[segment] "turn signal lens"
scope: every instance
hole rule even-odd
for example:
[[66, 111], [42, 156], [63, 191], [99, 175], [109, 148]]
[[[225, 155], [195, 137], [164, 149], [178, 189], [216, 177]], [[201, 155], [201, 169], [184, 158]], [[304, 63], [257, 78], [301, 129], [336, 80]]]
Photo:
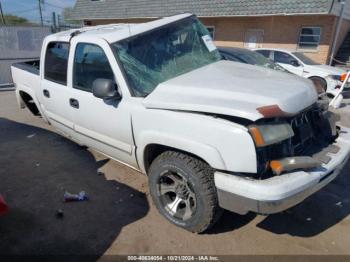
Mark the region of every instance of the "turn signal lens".
[[342, 74], [340, 79], [343, 83], [345, 81], [347, 74], [345, 73], [346, 74]]
[[270, 162], [270, 166], [274, 174], [279, 175], [283, 172], [284, 168], [282, 163], [280, 161], [274, 160]]
[[261, 147], [265, 145], [265, 142], [263, 136], [260, 131], [256, 126], [254, 126], [249, 129], [252, 136], [255, 142], [256, 146]]

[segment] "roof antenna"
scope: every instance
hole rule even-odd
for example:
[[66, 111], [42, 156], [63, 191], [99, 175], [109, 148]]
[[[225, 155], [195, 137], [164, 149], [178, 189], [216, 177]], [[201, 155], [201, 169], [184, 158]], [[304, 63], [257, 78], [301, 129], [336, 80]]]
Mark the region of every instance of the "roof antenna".
[[82, 33], [82, 31], [78, 30], [73, 31], [70, 35], [69, 43], [70, 41], [71, 43], [71, 39], [76, 36]]

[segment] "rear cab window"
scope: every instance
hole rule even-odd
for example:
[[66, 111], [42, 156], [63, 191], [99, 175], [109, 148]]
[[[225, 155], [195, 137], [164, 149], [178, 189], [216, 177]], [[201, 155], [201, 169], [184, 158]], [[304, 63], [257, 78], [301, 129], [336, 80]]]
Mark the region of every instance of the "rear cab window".
[[45, 57], [44, 74], [44, 78], [47, 80], [58, 83], [63, 85], [67, 85], [67, 69], [68, 65], [69, 47], [69, 43], [63, 42], [50, 42], [47, 47]]
[[255, 51], [261, 54], [267, 58], [270, 58], [270, 50], [257, 50]]
[[294, 58], [290, 55], [286, 53], [278, 51], [275, 51], [274, 54], [274, 59], [275, 63], [292, 64], [292, 60], [293, 61], [296, 59]]

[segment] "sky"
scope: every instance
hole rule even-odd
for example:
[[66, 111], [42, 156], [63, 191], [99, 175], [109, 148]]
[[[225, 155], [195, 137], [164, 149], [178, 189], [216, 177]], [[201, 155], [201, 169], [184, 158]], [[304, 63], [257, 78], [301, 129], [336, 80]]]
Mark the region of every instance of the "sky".
[[[12, 14], [24, 17], [31, 21], [36, 22], [40, 22], [40, 17], [38, 7], [38, 0], [0, 0], [3, 10], [5, 14]], [[43, 11], [43, 20], [47, 23], [52, 21], [52, 12], [56, 12], [58, 14], [62, 14], [63, 9], [66, 7], [73, 7], [76, 0], [44, 0], [42, 5]]]

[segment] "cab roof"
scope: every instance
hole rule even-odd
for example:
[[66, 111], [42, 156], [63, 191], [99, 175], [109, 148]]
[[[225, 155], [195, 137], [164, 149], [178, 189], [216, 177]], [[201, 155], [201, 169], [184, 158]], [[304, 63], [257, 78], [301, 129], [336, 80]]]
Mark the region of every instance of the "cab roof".
[[71, 39], [72, 35], [77, 38], [82, 36], [87, 37], [100, 38], [104, 39], [108, 42], [111, 43], [154, 29], [183, 19], [191, 16], [194, 14], [186, 13], [185, 14], [181, 14], [163, 18], [149, 22], [136, 24], [112, 24], [79, 28], [80, 29], [73, 29], [53, 34], [47, 37], [47, 41], [56, 41], [67, 42]]

